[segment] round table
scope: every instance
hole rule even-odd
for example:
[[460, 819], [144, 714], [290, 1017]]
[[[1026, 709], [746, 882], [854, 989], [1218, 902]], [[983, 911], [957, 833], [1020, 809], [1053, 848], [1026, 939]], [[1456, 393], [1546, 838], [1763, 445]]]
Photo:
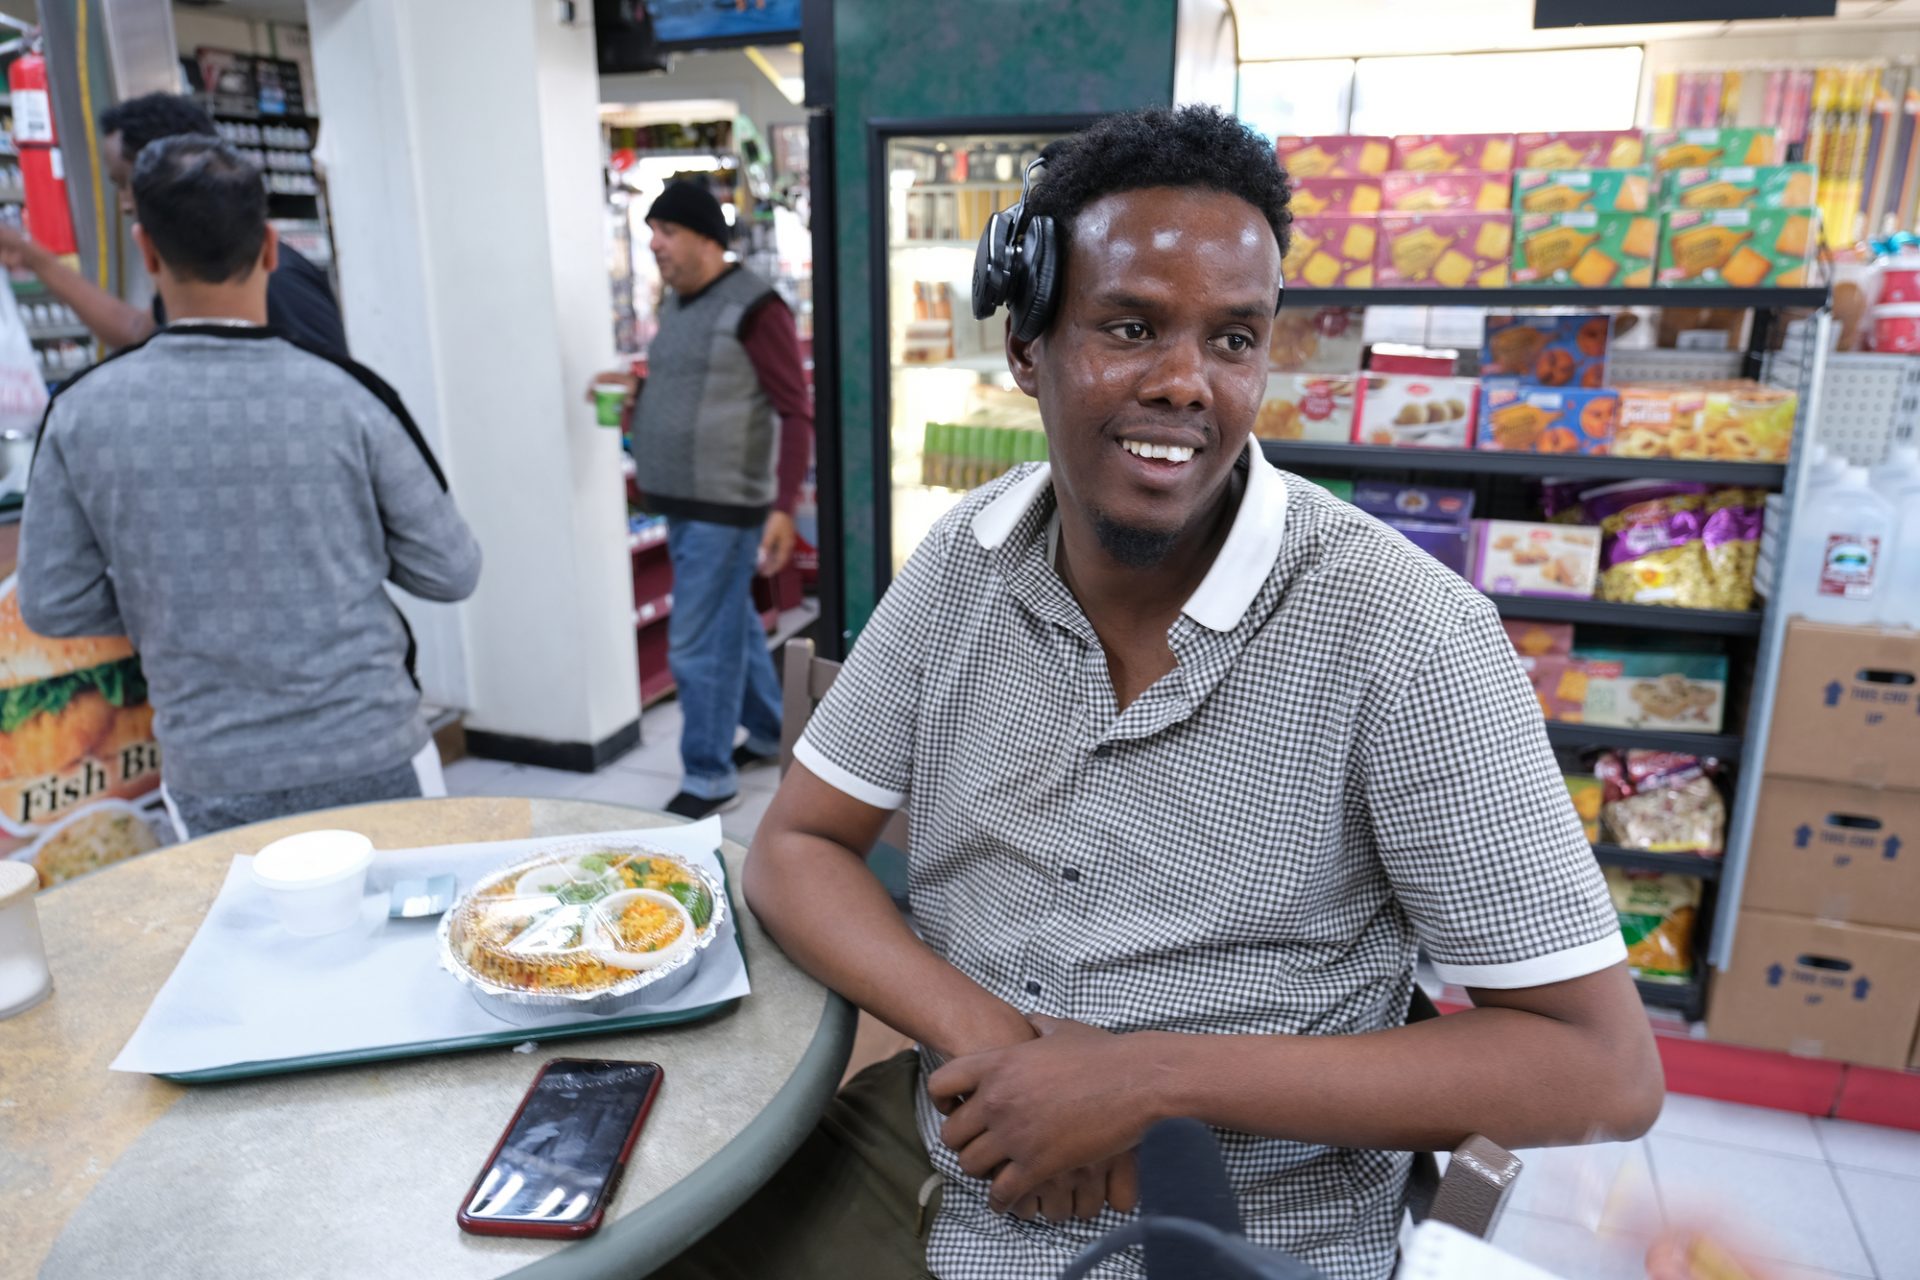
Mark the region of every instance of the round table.
[[[119, 864], [41, 894], [36, 900], [56, 987], [52, 998], [0, 1026], [0, 1274], [64, 1277], [186, 1273], [206, 1280], [240, 1276], [641, 1277], [717, 1225], [772, 1175], [808, 1133], [836, 1089], [852, 1044], [852, 1008], [792, 965], [744, 908], [739, 888], [745, 850], [728, 841], [723, 849], [739, 912], [754, 991], [731, 1012], [693, 1025], [554, 1042], [529, 1055], [500, 1048], [189, 1087], [108, 1069], [210, 907], [232, 858], [294, 831], [343, 826], [362, 831], [386, 849], [659, 826], [672, 819], [619, 806], [555, 800], [474, 798], [406, 801], [304, 816], [222, 833]], [[561, 1056], [650, 1059], [665, 1067], [664, 1086], [601, 1231], [572, 1245], [466, 1235], [455, 1226], [455, 1210], [542, 1061]]]

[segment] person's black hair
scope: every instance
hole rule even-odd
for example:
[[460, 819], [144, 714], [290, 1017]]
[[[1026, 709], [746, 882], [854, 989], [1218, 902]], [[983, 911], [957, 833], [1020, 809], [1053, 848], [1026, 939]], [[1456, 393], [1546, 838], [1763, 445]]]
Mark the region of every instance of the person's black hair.
[[261, 171], [218, 136], [183, 135], [159, 139], [143, 149], [134, 167], [132, 187], [137, 219], [159, 256], [173, 273], [184, 278], [217, 284], [245, 276], [258, 260], [266, 234], [268, 201]]
[[122, 154], [131, 165], [147, 145], [160, 139], [183, 135], [218, 135], [213, 121], [201, 108], [184, 96], [162, 92], [154, 92], [120, 102], [104, 109], [98, 118], [102, 134], [119, 134]]
[[1070, 242], [1074, 217], [1100, 198], [1116, 193], [1156, 187], [1202, 187], [1237, 196], [1258, 210], [1271, 228], [1284, 258], [1290, 242], [1289, 183], [1270, 142], [1232, 115], [1205, 104], [1173, 108], [1156, 107], [1103, 117], [1083, 132], [1050, 143], [1030, 197], [1031, 212], [1053, 217], [1062, 236], [1062, 249]]

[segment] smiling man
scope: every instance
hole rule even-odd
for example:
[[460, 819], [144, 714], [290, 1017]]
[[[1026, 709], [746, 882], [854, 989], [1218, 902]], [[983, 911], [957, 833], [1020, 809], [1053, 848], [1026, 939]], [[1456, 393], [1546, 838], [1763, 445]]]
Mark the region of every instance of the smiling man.
[[[1051, 313], [1017, 286], [1007, 354], [1016, 381], [1040, 402], [1052, 463], [1017, 471], [970, 496], [930, 534], [888, 593], [809, 728], [755, 843], [745, 889], [763, 925], [803, 967], [923, 1047], [858, 1076], [769, 1189], [667, 1274], [936, 1276], [943, 1280], [1054, 1275], [1134, 1206], [1133, 1148], [1156, 1119], [1187, 1115], [1217, 1126], [1249, 1235], [1345, 1278], [1389, 1273], [1411, 1150], [1451, 1148], [1472, 1131], [1521, 1147], [1638, 1135], [1660, 1108], [1660, 1070], [1604, 885], [1567, 797], [1531, 694], [1489, 602], [1385, 527], [1267, 463], [1252, 440], [1288, 228], [1287, 189], [1266, 142], [1226, 115], [1198, 107], [1116, 116], [1053, 148], [1028, 212], [1052, 219], [1060, 268]], [[912, 930], [861, 862], [892, 809], [910, 805]], [[1406, 1027], [1419, 947], [1478, 1007]], [[1100, 1275], [1138, 1275], [1138, 1261], [1117, 1258]]]

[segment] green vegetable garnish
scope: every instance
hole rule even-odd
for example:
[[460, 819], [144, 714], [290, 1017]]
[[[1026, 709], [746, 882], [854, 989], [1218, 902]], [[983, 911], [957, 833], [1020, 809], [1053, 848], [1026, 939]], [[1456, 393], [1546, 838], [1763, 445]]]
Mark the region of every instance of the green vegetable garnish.
[[688, 912], [696, 929], [703, 929], [711, 918], [712, 906], [708, 892], [704, 886], [685, 882], [675, 882], [666, 886], [666, 892], [682, 905]]
[[598, 852], [583, 857], [578, 861], [582, 868], [595, 874], [602, 874], [609, 870], [620, 855], [612, 852]]
[[595, 901], [607, 894], [607, 886], [598, 880], [565, 884], [554, 890], [555, 897], [562, 903], [577, 904]]
[[137, 655], [84, 670], [7, 689], [0, 696], [0, 733], [12, 733], [39, 713], [56, 714], [65, 709], [75, 695], [89, 689], [98, 690], [115, 708], [143, 702], [147, 697], [147, 688]]

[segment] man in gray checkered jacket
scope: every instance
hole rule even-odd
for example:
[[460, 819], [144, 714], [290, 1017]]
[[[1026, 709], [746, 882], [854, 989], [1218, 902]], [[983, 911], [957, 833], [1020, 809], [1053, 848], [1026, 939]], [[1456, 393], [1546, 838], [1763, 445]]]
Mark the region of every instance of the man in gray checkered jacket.
[[[1563, 785], [1531, 691], [1489, 602], [1398, 534], [1265, 460], [1253, 438], [1289, 227], [1288, 188], [1266, 141], [1210, 107], [1117, 115], [1054, 147], [1027, 213], [1052, 219], [1060, 250], [1036, 285], [1014, 270], [1007, 356], [1016, 382], [1039, 401], [1052, 456], [975, 491], [933, 530], [892, 585], [810, 725], [752, 849], [745, 892], [765, 928], [808, 971], [922, 1047], [859, 1075], [772, 1184], [664, 1274], [913, 1277], [966, 1280], [1052, 1276], [1134, 1207], [1133, 1148], [1157, 1118], [1195, 1117], [1217, 1128], [1248, 1236], [1342, 1278], [1390, 1273], [1411, 1150], [1448, 1150], [1475, 1131], [1517, 1148], [1638, 1136], [1661, 1108], [1661, 1071], [1605, 886]], [[902, 804], [910, 808], [912, 928], [861, 859]], [[1442, 977], [1471, 991], [1473, 1010], [1406, 1026], [1417, 949], [1425, 947]], [[1117, 1256], [1098, 1274], [1139, 1275], [1138, 1256]]]
[[43, 636], [127, 635], [139, 650], [150, 691], [169, 807], [186, 836], [325, 807], [418, 795], [438, 785], [439, 767], [411, 673], [412, 637], [384, 587], [388, 581], [426, 600], [459, 601], [476, 588], [481, 556], [436, 464], [397, 396], [371, 372], [336, 355], [303, 347], [267, 326], [267, 287], [277, 259], [260, 170], [215, 136], [189, 135], [154, 141], [142, 150], [134, 172], [135, 235], [172, 319], [164, 330], [72, 379], [48, 406], [26, 499], [18, 587], [24, 621]]

